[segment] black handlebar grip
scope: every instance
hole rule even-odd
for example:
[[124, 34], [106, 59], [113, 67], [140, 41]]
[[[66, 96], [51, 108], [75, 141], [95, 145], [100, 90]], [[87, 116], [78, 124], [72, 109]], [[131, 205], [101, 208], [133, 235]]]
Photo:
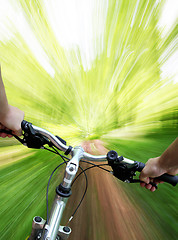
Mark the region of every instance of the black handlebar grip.
[[164, 174], [156, 178], [157, 179], [168, 183], [174, 186], [176, 186], [176, 185], [178, 182], [178, 176], [175, 176], [167, 174]]
[[[164, 174], [160, 176], [155, 178], [155, 179], [159, 179], [158, 180], [166, 182], [174, 186], [176, 186], [176, 185], [178, 182], [178, 176], [175, 176], [167, 174]], [[141, 162], [136, 162], [138, 163], [138, 167], [137, 171], [141, 172], [142, 170], [145, 166], [145, 164]]]

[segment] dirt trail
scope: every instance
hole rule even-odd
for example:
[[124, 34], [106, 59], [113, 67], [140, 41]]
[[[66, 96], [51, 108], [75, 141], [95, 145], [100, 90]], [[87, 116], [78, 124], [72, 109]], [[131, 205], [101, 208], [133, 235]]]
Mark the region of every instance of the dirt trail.
[[[152, 239], [146, 234], [149, 230], [145, 221], [145, 217], [139, 207], [132, 203], [123, 189], [121, 185], [112, 175], [96, 168], [87, 172], [89, 187], [85, 199], [71, 223], [72, 233], [69, 239], [82, 240], [131, 240], [137, 240]], [[78, 181], [73, 188], [73, 194], [68, 206], [73, 206], [67, 209], [66, 213], [70, 218], [69, 211], [70, 215], [80, 200], [84, 190], [80, 188], [85, 185], [85, 180], [82, 176]], [[93, 154], [105, 154], [109, 151], [104, 148], [99, 140], [84, 142], [83, 146], [86, 151]], [[83, 163], [83, 167], [85, 168], [87, 164]]]

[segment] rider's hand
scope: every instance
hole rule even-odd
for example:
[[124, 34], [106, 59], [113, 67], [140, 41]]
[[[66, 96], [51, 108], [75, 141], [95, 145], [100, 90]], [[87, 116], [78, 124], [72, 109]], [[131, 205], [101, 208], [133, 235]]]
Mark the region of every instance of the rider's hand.
[[178, 136], [174, 141], [163, 153], [160, 157], [149, 159], [146, 164], [146, 165], [141, 172], [139, 177], [141, 181], [145, 182], [140, 184], [142, 185], [141, 186], [151, 190], [151, 191], [155, 191], [155, 187], [152, 187], [152, 185], [148, 183], [153, 182], [157, 184], [162, 182], [153, 178], [158, 177], [166, 173], [170, 175], [174, 175], [178, 174]]
[[[172, 145], [174, 148], [177, 143], [177, 138], [173, 143], [160, 157], [152, 158], [148, 160], [145, 166], [141, 172], [139, 177], [141, 181], [145, 182], [144, 183], [140, 183], [141, 186], [146, 188], [150, 190], [150, 191], [154, 191], [157, 189], [150, 184], [148, 183], [153, 182], [157, 184], [159, 183], [163, 183], [163, 181], [159, 181], [158, 179], [153, 179], [160, 176], [166, 173], [170, 175], [174, 175], [178, 174], [178, 169], [177, 165], [178, 159], [174, 152], [174, 149], [172, 149]], [[169, 155], [167, 153], [169, 149], [171, 149], [171, 154], [173, 155]], [[167, 158], [165, 158], [164, 160], [165, 154]], [[169, 156], [170, 156], [172, 157], [170, 158]]]
[[160, 157], [156, 157], [158, 158], [152, 158], [148, 160], [145, 166], [141, 172], [139, 177], [141, 181], [145, 182], [144, 183], [140, 183], [141, 186], [146, 188], [150, 190], [151, 191], [155, 191], [156, 189], [155, 187], [148, 183], [153, 182], [157, 184], [163, 182], [156, 179], [154, 179], [154, 178], [162, 175], [167, 172], [160, 164], [159, 159], [160, 161]]
[[[0, 129], [11, 130], [13, 134], [19, 136], [22, 134], [21, 125], [22, 120], [23, 122], [24, 116], [24, 112], [17, 108], [13, 106], [9, 105], [8, 106], [5, 112], [4, 111], [2, 115], [0, 115]], [[11, 137], [11, 135], [3, 133], [0, 133], [0, 137], [7, 137], [5, 136]]]

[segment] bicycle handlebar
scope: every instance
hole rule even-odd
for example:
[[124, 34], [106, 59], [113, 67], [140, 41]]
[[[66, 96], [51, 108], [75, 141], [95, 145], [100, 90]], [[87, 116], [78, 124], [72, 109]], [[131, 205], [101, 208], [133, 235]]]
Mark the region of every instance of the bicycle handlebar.
[[[65, 156], [69, 154], [73, 157], [74, 148], [70, 146], [67, 146], [65, 141], [59, 137], [54, 135], [46, 130], [39, 127], [33, 125], [27, 121], [23, 120], [21, 126], [24, 133], [24, 139], [18, 138], [20, 137], [15, 136], [18, 141], [30, 148], [42, 148], [46, 144], [50, 145], [51, 144], [60, 150], [64, 152]], [[139, 182], [133, 179], [136, 171], [141, 172], [145, 165], [144, 163], [136, 161], [131, 160], [117, 155], [117, 152], [111, 151], [106, 155], [92, 155], [84, 151], [81, 158], [86, 160], [93, 161], [104, 161], [108, 160], [108, 164], [112, 167], [114, 176], [123, 181], [132, 183], [133, 182]], [[156, 179], [166, 182], [174, 186], [178, 183], [178, 176], [174, 176], [167, 174], [162, 175], [154, 179]], [[11, 132], [4, 130], [2, 131], [11, 134]]]
[[[134, 182], [133, 179], [134, 173], [132, 176], [131, 172], [136, 171], [141, 172], [145, 165], [144, 163], [135, 161], [125, 158], [121, 157], [119, 160], [120, 157], [117, 156], [117, 159], [114, 159], [115, 163], [116, 164], [110, 164], [113, 169], [113, 174], [121, 180], [124, 181], [128, 180], [126, 181]], [[66, 152], [71, 155], [72, 155], [73, 151], [73, 149], [70, 145], [69, 147], [61, 142], [59, 139], [49, 132], [41, 128], [32, 125], [33, 129], [37, 132], [48, 138], [59, 150], [61, 150], [66, 153]], [[110, 161], [107, 153], [107, 156], [105, 155], [98, 156], [89, 154], [90, 153], [83, 152], [83, 159], [93, 161], [102, 161], [106, 160]], [[178, 183], [178, 176], [173, 176], [168, 174], [164, 174], [162, 175], [157, 178], [155, 178], [168, 183], [174, 186]], [[27, 122], [23, 120], [22, 125], [22, 129], [25, 130]], [[123, 171], [125, 175], [121, 174], [115, 171]], [[130, 175], [131, 179], [128, 179], [128, 175]]]
[[[70, 146], [65, 145], [62, 141], [64, 141], [64, 140], [59, 138], [58, 136], [54, 136], [52, 133], [48, 132], [48, 131], [36, 126], [32, 125], [31, 125], [32, 127], [35, 131], [43, 136], [47, 137], [52, 143], [55, 147], [62, 151], [67, 155], [70, 154], [72, 157], [74, 149], [74, 148]], [[94, 161], [102, 161], [107, 160], [106, 155], [101, 155], [95, 156], [97, 155], [92, 155], [86, 152], [83, 153], [83, 158], [87, 160]], [[22, 130], [27, 131], [28, 131], [28, 126], [26, 126], [30, 123], [24, 120], [22, 122]]]

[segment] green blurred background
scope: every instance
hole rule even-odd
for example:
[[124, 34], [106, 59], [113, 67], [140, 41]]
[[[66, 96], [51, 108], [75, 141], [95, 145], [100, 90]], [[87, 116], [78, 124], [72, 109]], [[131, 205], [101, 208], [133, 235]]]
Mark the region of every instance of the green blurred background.
[[[0, 59], [3, 80], [5, 85], [9, 103], [25, 111], [25, 119], [58, 135], [67, 140], [68, 145], [76, 145], [88, 140], [100, 139], [106, 148], [117, 150], [119, 154], [131, 159], [146, 162], [149, 158], [159, 156], [178, 135], [178, 82], [175, 75], [169, 69], [177, 64], [178, 26], [176, 18], [168, 30], [163, 28], [159, 24], [167, 2], [163, 1], [109, 0], [81, 1], [29, 0], [2, 1], [0, 12]], [[108, 212], [114, 211], [117, 201], [113, 200], [114, 204], [104, 206], [110, 196], [105, 195], [105, 199], [100, 199], [101, 193], [98, 185], [100, 173], [94, 171], [89, 173], [89, 181], [89, 189], [86, 199], [78, 214], [81, 221], [86, 223], [84, 236], [74, 217], [73, 224], [81, 237], [70, 239], [162, 239], [178, 239], [178, 199], [177, 188], [165, 184], [159, 185], [159, 190], [153, 193], [141, 188], [137, 185], [128, 185], [114, 180], [110, 187], [112, 191], [124, 192], [122, 196], [129, 202], [129, 211], [120, 211], [120, 221], [116, 222]], [[25, 239], [30, 231], [33, 216], [40, 215], [45, 219], [45, 195], [48, 178], [53, 169], [62, 161], [53, 154], [39, 150], [28, 149], [18, 144], [15, 139], [0, 139], [0, 166], [1, 190], [0, 199], [1, 206], [0, 215], [0, 222], [1, 228], [0, 239], [18, 240]], [[54, 195], [54, 188], [63, 175], [63, 169], [59, 169], [53, 178], [50, 189], [50, 202]], [[79, 201], [81, 197], [75, 194], [74, 203]], [[126, 229], [119, 227], [124, 220]], [[113, 230], [117, 228], [123, 234], [119, 234]], [[108, 225], [107, 215], [113, 226]], [[170, 58], [175, 60], [170, 63]], [[133, 212], [136, 217], [131, 217]], [[108, 187], [105, 181], [104, 186]]]

